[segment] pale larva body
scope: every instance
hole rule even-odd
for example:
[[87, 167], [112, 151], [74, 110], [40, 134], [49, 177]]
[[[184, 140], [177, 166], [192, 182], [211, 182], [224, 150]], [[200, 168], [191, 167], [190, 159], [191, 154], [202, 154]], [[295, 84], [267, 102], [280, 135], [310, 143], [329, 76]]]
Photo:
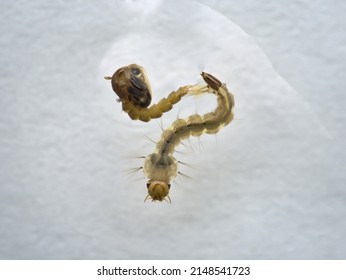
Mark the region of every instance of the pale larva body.
[[215, 134], [222, 128], [230, 123], [234, 116], [234, 98], [226, 86], [213, 76], [202, 71], [202, 77], [208, 86], [202, 86], [198, 85], [190, 88], [190, 94], [199, 94], [207, 92], [214, 93], [217, 97], [217, 106], [215, 110], [202, 116], [196, 114], [192, 115], [186, 119], [177, 119], [171, 126], [162, 133], [161, 139], [157, 142], [155, 151], [146, 157], [143, 168], [144, 173], [149, 180], [147, 184], [148, 191], [148, 195], [146, 199], [150, 198], [153, 200], [157, 200], [161, 201], [167, 198], [170, 200], [168, 194], [171, 186], [170, 182], [178, 173], [178, 166], [177, 161], [173, 155], [175, 148], [183, 140], [191, 136], [199, 136], [204, 133], [211, 134]]

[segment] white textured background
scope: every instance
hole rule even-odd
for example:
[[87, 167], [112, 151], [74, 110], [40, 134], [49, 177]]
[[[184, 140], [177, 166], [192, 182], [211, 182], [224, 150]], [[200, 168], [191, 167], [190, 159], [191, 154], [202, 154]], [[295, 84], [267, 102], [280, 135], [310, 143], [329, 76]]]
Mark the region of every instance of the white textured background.
[[[201, 0], [205, 5], [188, 1], [62, 1], [39, 1], [1, 2], [0, 37], [1, 48], [0, 183], [0, 258], [7, 259], [308, 259], [346, 259], [346, 251], [345, 130], [345, 21], [346, 4], [342, 1], [252, 1], [215, 1]], [[130, 178], [123, 169], [142, 165], [141, 160], [128, 160], [121, 157], [135, 154], [146, 155], [154, 150], [154, 145], [146, 137], [156, 140], [160, 137], [160, 120], [147, 124], [132, 121], [122, 112], [109, 83], [103, 80], [103, 75], [110, 75], [119, 67], [133, 62], [141, 64], [146, 68], [152, 84], [155, 102], [179, 86], [200, 81], [197, 74], [202, 70], [212, 73], [227, 84], [236, 97], [236, 120], [216, 136], [204, 136], [177, 150], [184, 151], [175, 157], [193, 165], [194, 169], [182, 168], [192, 179], [177, 178], [171, 189], [172, 203], [142, 203], [146, 193], [146, 181], [140, 173]], [[178, 108], [163, 117], [162, 124], [166, 128], [176, 117], [209, 110], [209, 96], [198, 99], [186, 98]]]

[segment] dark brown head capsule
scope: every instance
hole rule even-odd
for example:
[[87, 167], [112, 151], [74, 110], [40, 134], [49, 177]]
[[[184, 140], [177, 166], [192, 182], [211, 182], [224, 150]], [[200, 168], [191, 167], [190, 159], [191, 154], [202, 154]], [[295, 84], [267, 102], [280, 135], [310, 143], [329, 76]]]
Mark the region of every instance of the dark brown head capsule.
[[149, 106], [151, 102], [151, 90], [150, 85], [144, 70], [142, 67], [136, 64], [131, 64], [124, 67], [119, 68], [113, 75], [111, 79], [111, 83], [113, 89], [120, 99], [120, 101], [128, 101], [136, 106], [141, 108], [145, 108]]

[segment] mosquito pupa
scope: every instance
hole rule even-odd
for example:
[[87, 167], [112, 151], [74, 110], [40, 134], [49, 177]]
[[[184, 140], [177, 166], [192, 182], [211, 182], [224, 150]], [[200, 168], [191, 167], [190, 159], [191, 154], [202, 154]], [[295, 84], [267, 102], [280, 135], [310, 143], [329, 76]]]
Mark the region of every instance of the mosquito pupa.
[[157, 104], [154, 104], [149, 107], [152, 99], [152, 94], [150, 84], [145, 71], [144, 68], [136, 64], [132, 64], [119, 68], [111, 77], [109, 76], [103, 77], [107, 80], [111, 80], [111, 84], [114, 92], [118, 95], [119, 100], [122, 104], [123, 111], [127, 113], [132, 120], [140, 120], [144, 122], [150, 121], [151, 119], [160, 118], [162, 114], [171, 110], [173, 106], [180, 101], [182, 97], [188, 94], [193, 94], [190, 90], [193, 86], [184, 86], [175, 91], [172, 91], [166, 98], [162, 98]]

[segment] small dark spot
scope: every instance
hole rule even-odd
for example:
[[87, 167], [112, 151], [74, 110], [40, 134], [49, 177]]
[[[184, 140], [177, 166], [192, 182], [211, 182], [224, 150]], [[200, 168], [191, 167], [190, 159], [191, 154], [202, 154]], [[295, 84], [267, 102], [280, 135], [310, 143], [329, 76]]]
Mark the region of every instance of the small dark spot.
[[139, 75], [141, 72], [139, 68], [138, 68], [135, 67], [131, 69], [131, 73], [135, 75]]

